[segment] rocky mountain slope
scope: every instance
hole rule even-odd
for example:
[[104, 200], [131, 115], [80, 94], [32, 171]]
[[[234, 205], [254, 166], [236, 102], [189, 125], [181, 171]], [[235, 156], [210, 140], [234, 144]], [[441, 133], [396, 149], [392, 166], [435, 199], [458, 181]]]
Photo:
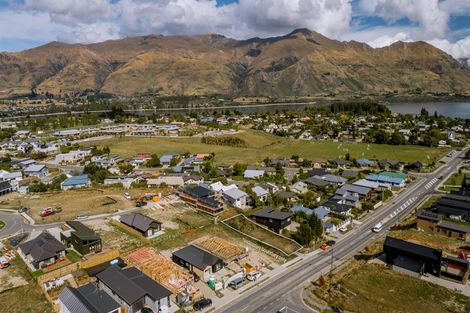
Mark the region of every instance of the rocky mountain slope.
[[364, 43], [335, 41], [306, 29], [300, 29], [284, 36], [264, 39], [256, 38], [240, 41], [213, 34], [196, 36], [151, 36], [132, 37], [88, 45], [53, 42], [36, 48], [15, 53], [0, 53], [0, 96], [28, 94], [33, 90], [39, 93], [51, 93], [57, 95], [96, 92], [110, 93], [118, 95], [132, 95], [151, 91], [166, 95], [198, 95], [211, 94], [296, 96], [333, 93], [344, 94], [355, 92], [375, 93], [406, 92], [417, 89], [425, 92], [470, 93], [470, 70], [447, 54], [424, 42], [405, 43], [399, 42], [384, 48], [374, 49]]

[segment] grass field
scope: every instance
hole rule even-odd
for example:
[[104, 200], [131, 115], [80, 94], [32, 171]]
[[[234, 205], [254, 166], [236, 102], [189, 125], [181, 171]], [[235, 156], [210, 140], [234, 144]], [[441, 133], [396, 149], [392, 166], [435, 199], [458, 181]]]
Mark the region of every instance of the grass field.
[[[27, 213], [39, 223], [49, 223], [69, 220], [75, 218], [77, 214], [93, 215], [95, 214], [116, 212], [115, 210], [128, 208], [134, 206], [134, 202], [126, 200], [123, 196], [123, 191], [119, 189], [113, 189], [109, 188], [101, 190], [95, 189], [69, 190], [64, 192], [51, 192], [41, 193], [5, 200], [0, 207], [7, 208], [28, 207], [32, 209]], [[62, 212], [42, 218], [40, 212], [42, 208], [51, 207], [56, 207], [59, 206], [62, 208]]]
[[301, 246], [293, 241], [276, 234], [264, 228], [259, 226], [255, 223], [246, 218], [244, 215], [239, 215], [235, 217], [225, 221], [226, 224], [234, 228], [247, 235], [255, 238], [262, 242], [266, 243], [274, 247], [288, 255], [293, 253], [301, 248]]
[[95, 144], [102, 146], [106, 145], [110, 147], [112, 154], [117, 154], [123, 157], [129, 157], [141, 152], [147, 152], [161, 154], [168, 151], [198, 153], [215, 153], [217, 162], [230, 162], [257, 163], [267, 157], [274, 158], [280, 156], [288, 157], [295, 155], [305, 158], [316, 158], [334, 159], [349, 152], [352, 158], [364, 157], [374, 159], [381, 159], [385, 158], [394, 159], [405, 162], [419, 160], [427, 164], [435, 158], [438, 159], [449, 150], [443, 149], [437, 149], [418, 146], [394, 146], [369, 144], [337, 143], [329, 141], [319, 141], [309, 142], [275, 136], [260, 131], [246, 130], [233, 136], [241, 138], [247, 143], [247, 147], [233, 147], [202, 144], [200, 138], [161, 138], [135, 137], [113, 138], [108, 140], [96, 141]]
[[390, 232], [390, 236], [401, 239], [411, 241], [428, 246], [441, 249], [448, 253], [452, 253], [456, 255], [459, 247], [462, 246], [463, 242], [459, 240], [442, 235], [438, 234], [425, 232], [414, 229], [406, 229], [404, 230], [397, 230]]
[[355, 270], [334, 287], [332, 302], [336, 306], [352, 312], [372, 313], [379, 312], [407, 312], [411, 313], [420, 312], [432, 313], [451, 312], [470, 312], [470, 298], [440, 286], [432, 284], [410, 276], [396, 272], [380, 265], [367, 264]]
[[26, 266], [19, 256], [15, 261], [12, 262], [11, 268], [14, 268], [15, 274], [25, 279], [29, 284], [8, 290], [0, 293], [0, 312], [17, 313], [34, 313], [38, 312], [45, 313], [50, 313], [54, 312], [52, 308], [41, 291], [37, 283], [29, 273]]
[[460, 188], [465, 177], [470, 177], [470, 172], [463, 171], [460, 173], [456, 172], [449, 176], [449, 178], [445, 181], [441, 187], [441, 190], [446, 191], [458, 191]]

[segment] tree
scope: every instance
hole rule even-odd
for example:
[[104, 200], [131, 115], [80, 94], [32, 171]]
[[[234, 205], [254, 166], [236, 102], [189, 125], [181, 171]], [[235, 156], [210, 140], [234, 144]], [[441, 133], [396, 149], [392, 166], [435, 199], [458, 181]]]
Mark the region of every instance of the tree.
[[421, 117], [425, 117], [425, 118], [429, 117], [429, 113], [423, 106], [421, 109], [420, 115]]
[[155, 167], [160, 167], [161, 165], [160, 160], [157, 154], [152, 154], [150, 158], [146, 163], [146, 166], [150, 168]]
[[304, 245], [308, 245], [314, 238], [314, 233], [308, 223], [302, 223], [299, 228], [299, 229], [293, 236], [296, 242], [297, 241], [299, 244]]
[[246, 169], [246, 165], [239, 163], [235, 163], [233, 167], [233, 176], [243, 176], [243, 174]]

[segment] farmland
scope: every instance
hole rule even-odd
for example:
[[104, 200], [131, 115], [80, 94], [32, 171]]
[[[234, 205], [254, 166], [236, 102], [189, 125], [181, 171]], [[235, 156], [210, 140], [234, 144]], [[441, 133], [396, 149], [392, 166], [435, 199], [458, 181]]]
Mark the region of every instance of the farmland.
[[387, 158], [407, 162], [419, 160], [426, 164], [434, 159], [438, 159], [446, 153], [447, 149], [437, 149], [411, 145], [397, 146], [369, 144], [341, 143], [326, 141], [314, 141], [310, 142], [276, 136], [259, 131], [246, 130], [231, 137], [240, 137], [247, 145], [242, 147], [219, 146], [201, 143], [201, 138], [165, 138], [133, 137], [115, 138], [94, 142], [100, 146], [109, 146], [113, 154], [117, 154], [123, 157], [130, 157], [139, 152], [147, 152], [161, 154], [170, 151], [182, 153], [188, 152], [193, 153], [215, 153], [216, 162], [232, 162], [255, 163], [260, 162], [267, 157], [274, 158], [280, 156], [290, 157], [295, 154], [303, 158], [317, 158], [334, 159], [347, 153], [353, 158], [364, 157], [374, 159], [380, 159]]

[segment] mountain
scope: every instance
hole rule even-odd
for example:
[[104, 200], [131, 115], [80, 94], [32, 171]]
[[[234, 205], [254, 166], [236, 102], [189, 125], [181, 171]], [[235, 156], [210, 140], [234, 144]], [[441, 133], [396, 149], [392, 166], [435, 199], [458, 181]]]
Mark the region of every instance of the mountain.
[[151, 91], [166, 95], [198, 95], [215, 94], [292, 96], [296, 95], [349, 94], [353, 92], [376, 93], [398, 92], [403, 93], [419, 90], [438, 93], [470, 93], [470, 70], [451, 56], [424, 42], [403, 43], [399, 42], [383, 48], [375, 49], [363, 43], [335, 41], [307, 29], [298, 29], [287, 35], [262, 39], [235, 40], [214, 34], [191, 36], [159, 36], [155, 35], [132, 37], [93, 44], [69, 44], [54, 42], [36, 48], [14, 53], [0, 53], [0, 96], [23, 95], [32, 91], [57, 95], [99, 92], [127, 96]]

